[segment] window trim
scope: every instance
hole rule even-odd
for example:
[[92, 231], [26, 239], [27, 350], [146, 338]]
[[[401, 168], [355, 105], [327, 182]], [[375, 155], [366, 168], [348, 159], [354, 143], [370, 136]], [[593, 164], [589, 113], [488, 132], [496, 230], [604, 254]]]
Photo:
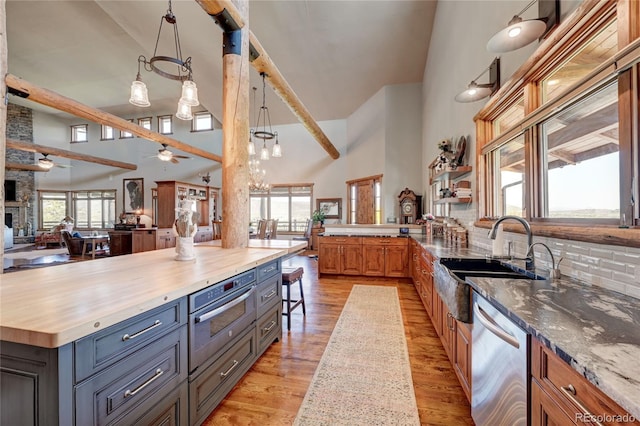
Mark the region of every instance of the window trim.
[[[201, 112], [197, 112], [193, 113], [192, 126], [191, 132], [198, 132], [213, 131], [214, 129], [214, 120], [213, 116], [210, 112], [206, 111], [199, 111]], [[211, 121], [211, 125], [210, 128], [196, 129], [197, 123], [198, 122], [197, 117], [203, 116], [206, 115], [210, 116]]]
[[[133, 133], [124, 130], [120, 130], [120, 133], [119, 138], [122, 139], [129, 139], [134, 138], [134, 137]], [[128, 119], [126, 120], [132, 123], [134, 122], [134, 119], [132, 117], [131, 119]]]
[[[152, 117], [140, 117], [142, 118], [138, 118], [137, 123], [139, 126], [144, 128], [148, 130], [152, 130]], [[148, 122], [149, 124], [149, 128], [145, 127], [143, 123], [145, 123]]]
[[[86, 143], [89, 141], [88, 124], [75, 124], [77, 125], [72, 125], [70, 126], [71, 130], [71, 134], [70, 143]], [[78, 132], [80, 129], [84, 129], [85, 139], [78, 139]]]
[[[39, 212], [38, 219], [38, 231], [42, 232], [50, 230], [50, 228], [44, 228], [43, 215], [44, 208], [42, 203], [47, 197], [43, 198], [43, 194], [64, 194], [65, 210], [65, 215], [76, 218], [77, 214], [76, 209], [76, 203], [79, 193], [94, 193], [101, 192], [103, 196], [99, 199], [103, 202], [106, 200], [112, 200], [117, 204], [117, 189], [114, 188], [110, 189], [85, 189], [69, 191], [59, 190], [37, 189], [37, 200]], [[74, 229], [85, 231], [90, 231], [96, 229], [112, 229], [107, 227], [97, 228], [81, 228], [77, 226], [77, 220], [74, 224]], [[116, 224], [116, 208], [114, 208], [113, 217], [108, 218], [106, 222], [110, 221]], [[105, 193], [113, 193], [113, 198], [104, 196]]]
[[[101, 141], [115, 140], [115, 129], [114, 127], [102, 124], [101, 127]], [[108, 130], [106, 129], [111, 129], [111, 137], [107, 137], [106, 134]]]
[[[157, 117], [158, 132], [159, 134], [168, 135], [173, 134], [173, 123], [172, 118], [173, 116], [169, 114], [170, 115], [161, 115]], [[162, 121], [163, 119], [168, 119], [169, 121], [170, 132], [162, 132]]]

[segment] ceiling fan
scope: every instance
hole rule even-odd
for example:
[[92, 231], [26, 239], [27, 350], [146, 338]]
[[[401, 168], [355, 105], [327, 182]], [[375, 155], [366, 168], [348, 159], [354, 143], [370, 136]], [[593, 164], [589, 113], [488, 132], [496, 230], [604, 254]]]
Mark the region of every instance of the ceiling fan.
[[166, 144], [162, 144], [163, 148], [159, 150], [158, 151], [157, 158], [158, 158], [163, 161], [170, 161], [175, 164], [179, 162], [178, 158], [179, 159], [188, 159], [191, 157], [180, 155], [174, 154], [174, 153], [167, 149], [167, 145]]
[[49, 159], [47, 153], [42, 153], [43, 157], [38, 160], [38, 166], [44, 169], [48, 170], [55, 166], [57, 167], [64, 168], [68, 168], [73, 166], [67, 165], [57, 164], [52, 161], [54, 160]]

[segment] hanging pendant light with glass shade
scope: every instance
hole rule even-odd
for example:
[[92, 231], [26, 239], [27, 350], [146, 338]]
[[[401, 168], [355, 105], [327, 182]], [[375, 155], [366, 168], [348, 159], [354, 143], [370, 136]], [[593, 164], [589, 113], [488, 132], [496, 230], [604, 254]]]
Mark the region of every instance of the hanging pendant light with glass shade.
[[251, 135], [253, 134], [253, 130], [250, 130], [250, 135], [248, 147], [248, 153], [250, 156], [254, 156], [256, 153], [255, 144], [252, 139]]
[[[129, 102], [134, 105], [144, 107], [150, 106], [147, 88], [140, 75], [140, 65], [142, 64], [146, 71], [152, 71], [161, 76], [166, 78], [183, 82], [181, 97], [178, 103], [176, 117], [183, 120], [190, 120], [194, 117], [191, 112], [191, 107], [199, 105], [197, 91], [197, 87], [192, 77], [191, 57], [183, 59], [182, 55], [176, 18], [172, 11], [171, 0], [168, 3], [169, 7], [165, 15], [162, 16], [153, 55], [148, 61], [144, 55], [140, 55], [138, 59], [138, 73], [136, 79], [131, 86], [131, 94]], [[173, 57], [158, 54], [158, 46], [164, 21], [173, 26], [173, 37], [175, 44], [175, 56]], [[172, 64], [176, 66], [175, 71], [168, 71], [160, 68], [160, 66], [171, 66]]]
[[[266, 140], [277, 139], [273, 147], [272, 156], [275, 157], [282, 157], [282, 152], [281, 147], [278, 142], [277, 133], [272, 130], [269, 111], [266, 105], [266, 73], [262, 72], [261, 74], [263, 82], [263, 94], [262, 105], [259, 110], [255, 128], [252, 132], [253, 136], [263, 140], [263, 146], [261, 150], [260, 157], [261, 160], [269, 160], [270, 156], [269, 151], [266, 144]], [[254, 103], [255, 101], [255, 87], [254, 89]]]

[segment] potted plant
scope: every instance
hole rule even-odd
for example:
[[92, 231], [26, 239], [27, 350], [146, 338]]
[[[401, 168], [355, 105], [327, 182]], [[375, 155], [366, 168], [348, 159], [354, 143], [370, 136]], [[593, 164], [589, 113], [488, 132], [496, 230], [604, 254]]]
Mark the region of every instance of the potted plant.
[[321, 226], [323, 226], [325, 218], [325, 212], [320, 210], [317, 210], [313, 212], [312, 218], [315, 224], [316, 223], [320, 223]]

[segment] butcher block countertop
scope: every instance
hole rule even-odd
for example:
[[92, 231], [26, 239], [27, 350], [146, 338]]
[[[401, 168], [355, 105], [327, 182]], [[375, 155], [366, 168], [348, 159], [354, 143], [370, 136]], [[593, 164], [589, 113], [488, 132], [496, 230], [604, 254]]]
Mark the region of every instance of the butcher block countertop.
[[0, 275], [0, 340], [50, 348], [59, 347], [144, 312], [194, 292], [264, 263], [288, 255], [289, 249], [251, 248], [224, 249], [210, 246], [195, 245], [196, 259], [192, 261], [176, 261], [173, 248], [60, 265]]
[[[302, 241], [286, 240], [250, 239], [248, 245], [249, 248], [264, 248], [286, 250], [288, 254], [292, 254], [303, 251], [307, 246], [306, 242]], [[195, 244], [196, 246], [205, 247], [222, 247], [222, 240], [213, 240]]]

